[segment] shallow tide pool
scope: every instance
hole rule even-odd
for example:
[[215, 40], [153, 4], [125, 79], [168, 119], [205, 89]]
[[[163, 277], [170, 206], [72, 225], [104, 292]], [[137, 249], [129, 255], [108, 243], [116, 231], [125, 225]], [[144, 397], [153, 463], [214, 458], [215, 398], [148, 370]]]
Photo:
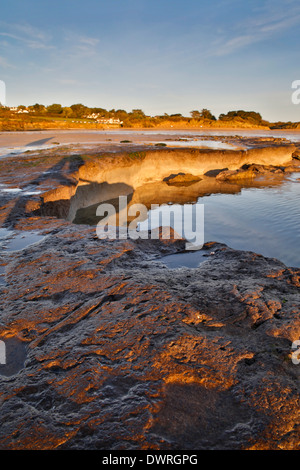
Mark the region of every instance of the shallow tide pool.
[[4, 252], [20, 251], [28, 247], [41, 241], [45, 238], [44, 236], [34, 232], [26, 231], [17, 231], [11, 230], [4, 228], [0, 228], [0, 250]]
[[[287, 266], [300, 267], [300, 173], [295, 173], [286, 178], [282, 185], [257, 188], [243, 188], [239, 194], [215, 194], [198, 198], [197, 204], [202, 204], [204, 208], [204, 242], [215, 241], [224, 243], [234, 249], [252, 251], [267, 257], [276, 258], [284, 262]], [[195, 253], [175, 255], [165, 259], [166, 263], [171, 263], [169, 267], [176, 267], [176, 261], [178, 266], [185, 266], [194, 267], [205, 260], [200, 253]], [[141, 231], [146, 229], [148, 221], [144, 221], [140, 225]], [[193, 226], [187, 221], [189, 227]], [[149, 214], [151, 219], [151, 210]]]

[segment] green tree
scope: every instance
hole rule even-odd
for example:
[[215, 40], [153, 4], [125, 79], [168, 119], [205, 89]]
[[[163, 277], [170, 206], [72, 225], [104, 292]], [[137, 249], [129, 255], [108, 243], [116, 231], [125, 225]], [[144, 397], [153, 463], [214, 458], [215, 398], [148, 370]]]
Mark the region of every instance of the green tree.
[[129, 113], [133, 116], [131, 117], [138, 118], [142, 118], [146, 117], [145, 113], [140, 109], [133, 109], [131, 113]]
[[81, 118], [90, 113], [90, 108], [87, 107], [82, 104], [73, 104], [75, 105], [71, 105], [71, 107], [74, 117], [79, 118]]
[[57, 103], [50, 105], [46, 108], [48, 113], [51, 114], [57, 115], [61, 114], [63, 109], [61, 105], [62, 104], [55, 104]]
[[102, 117], [108, 117], [109, 113], [106, 109], [97, 107], [93, 108], [91, 108], [90, 111], [91, 114], [94, 113], [100, 114]]
[[191, 117], [194, 119], [199, 119], [201, 118], [201, 114], [200, 111], [196, 110], [194, 110], [190, 112]]
[[43, 104], [39, 104], [38, 103], [34, 104], [34, 105], [30, 107], [33, 111], [39, 114], [43, 114], [46, 110], [46, 108]]
[[73, 114], [73, 109], [72, 111], [71, 107], [63, 107], [62, 114], [62, 116], [66, 118], [70, 118]]
[[262, 116], [258, 113], [253, 111], [249, 111], [240, 110], [236, 111], [230, 111], [226, 114], [220, 114], [219, 119], [222, 120], [229, 120], [240, 119], [248, 121], [252, 123], [256, 123], [257, 124], [261, 123], [262, 119]]
[[119, 110], [116, 110], [114, 114], [115, 118], [120, 119], [121, 121], [127, 118], [128, 114], [125, 110], [121, 109], [117, 109]]
[[215, 120], [216, 119], [215, 116], [213, 116], [210, 110], [203, 108], [205, 109], [202, 109], [201, 113], [201, 117], [205, 119], [211, 120]]

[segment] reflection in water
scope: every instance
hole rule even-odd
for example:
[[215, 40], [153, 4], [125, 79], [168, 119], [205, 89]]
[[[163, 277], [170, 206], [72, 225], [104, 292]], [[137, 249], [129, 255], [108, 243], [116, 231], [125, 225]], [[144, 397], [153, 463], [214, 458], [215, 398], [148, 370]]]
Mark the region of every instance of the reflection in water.
[[172, 269], [180, 267], [197, 268], [201, 264], [209, 258], [206, 252], [200, 250], [196, 252], [190, 251], [191, 252], [178, 253], [165, 256], [160, 259], [162, 263], [166, 265], [168, 268]]
[[0, 245], [1, 249], [5, 252], [18, 251], [22, 250], [28, 246], [30, 246], [43, 240], [45, 237], [34, 232], [29, 232], [31, 231], [26, 232], [20, 231], [22, 232], [12, 231], [1, 227], [0, 232]]
[[[151, 215], [151, 204], [204, 204], [204, 241], [218, 241], [236, 249], [253, 251], [268, 257], [277, 258], [289, 266], [300, 267], [300, 252], [299, 248], [300, 236], [300, 208], [299, 203], [300, 189], [299, 172], [283, 180], [278, 179], [268, 183], [264, 181], [239, 184], [235, 183], [218, 183], [214, 178], [204, 177], [201, 181], [186, 187], [170, 186], [165, 182], [149, 184], [137, 189], [129, 200], [128, 207], [137, 203], [144, 204], [148, 209], [148, 219]], [[95, 226], [99, 220], [95, 216], [98, 203], [87, 208], [77, 211], [75, 223], [88, 223]], [[148, 229], [148, 220], [140, 223], [140, 230]]]
[[261, 189], [248, 188], [243, 190], [239, 196], [225, 195], [218, 195], [198, 199], [205, 205], [205, 241], [215, 240], [228, 245], [235, 249], [250, 250], [268, 257], [273, 257], [279, 259], [289, 266], [300, 267], [300, 252], [299, 248], [300, 236], [300, 209], [299, 202], [300, 192], [299, 173], [289, 178], [280, 186]]

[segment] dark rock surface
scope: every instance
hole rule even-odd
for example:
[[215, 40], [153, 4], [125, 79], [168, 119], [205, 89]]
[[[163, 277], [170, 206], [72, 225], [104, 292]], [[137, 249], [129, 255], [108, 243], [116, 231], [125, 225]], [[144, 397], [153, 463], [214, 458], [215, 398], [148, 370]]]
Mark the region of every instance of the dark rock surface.
[[183, 268], [171, 271], [158, 260], [162, 255], [183, 250], [183, 241], [117, 240], [98, 240], [93, 229], [61, 222], [39, 243], [2, 257], [5, 264], [7, 286], [2, 286], [0, 336], [4, 341], [13, 338], [26, 347], [26, 358], [11, 375], [1, 375], [1, 414], [0, 449], [262, 449], [299, 448], [299, 380], [300, 368], [291, 362], [291, 343], [300, 333], [300, 270], [289, 268], [274, 259], [268, 259], [250, 252], [238, 252], [217, 243], [205, 245], [208, 259], [196, 269]]

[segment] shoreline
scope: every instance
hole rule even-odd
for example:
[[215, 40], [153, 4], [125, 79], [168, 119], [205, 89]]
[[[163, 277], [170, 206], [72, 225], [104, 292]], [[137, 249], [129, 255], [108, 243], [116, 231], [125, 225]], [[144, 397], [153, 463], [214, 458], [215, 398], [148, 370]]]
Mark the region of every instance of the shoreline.
[[[118, 129], [107, 129], [103, 130], [87, 129], [66, 129], [10, 131], [0, 131], [0, 149], [10, 149], [24, 147], [24, 153], [27, 146], [30, 150], [47, 148], [48, 145], [52, 147], [63, 145], [97, 144], [106, 145], [121, 144], [124, 139], [124, 148], [127, 141], [131, 141], [126, 144], [143, 145], [150, 143], [156, 143], [163, 142], [167, 143], [167, 139], [185, 136], [202, 138], [209, 137], [213, 140], [231, 138], [242, 138], [246, 139], [251, 137], [288, 138], [291, 136], [296, 136], [296, 140], [300, 140], [300, 129], [296, 130], [274, 130], [252, 129], [234, 129], [230, 128], [218, 129], [207, 128], [189, 129], [142, 129], [122, 128]], [[45, 137], [40, 139], [38, 136]]]

